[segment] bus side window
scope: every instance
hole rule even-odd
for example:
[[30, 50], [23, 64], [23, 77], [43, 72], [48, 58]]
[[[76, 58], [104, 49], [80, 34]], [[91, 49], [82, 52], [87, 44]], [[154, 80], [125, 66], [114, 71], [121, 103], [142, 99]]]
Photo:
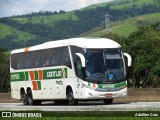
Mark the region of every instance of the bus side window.
[[50, 49], [46, 49], [46, 50], [41, 51], [42, 55], [42, 67], [49, 67], [50, 65]]
[[52, 50], [51, 48], [51, 51], [50, 56], [51, 54], [50, 59], [51, 66], [59, 66], [60, 64], [60, 48], [53, 48]]
[[21, 59], [22, 57], [21, 62], [21, 69], [25, 69], [25, 65], [24, 61], [25, 57], [24, 59], [24, 53], [25, 52], [21, 53]]
[[83, 79], [84, 77], [82, 69], [83, 69], [82, 66], [80, 58], [77, 58], [75, 66], [76, 75], [80, 78]]
[[39, 50], [37, 51], [33, 51], [32, 53], [32, 57], [31, 61], [32, 63], [31, 64], [32, 68], [37, 68], [41, 67], [40, 64], [40, 51]]
[[18, 53], [18, 57], [17, 61], [18, 59], [17, 64], [17, 69], [24, 69], [24, 53]]
[[31, 59], [30, 52], [27, 52], [25, 55], [25, 68], [27, 69], [31, 68]]
[[[82, 72], [79, 71], [81, 71], [80, 68], [81, 70], [79, 62], [77, 64], [77, 58], [76, 53], [82, 53], [82, 48], [80, 48], [76, 46], [71, 46], [71, 51], [74, 65], [75, 73], [78, 77], [83, 78], [81, 77], [82, 75]], [[79, 66], [80, 69], [78, 69]], [[78, 66], [78, 64], [79, 64], [79, 65]], [[80, 75], [80, 74], [81, 74], [81, 75]]]
[[61, 50], [61, 65], [64, 65], [70, 68], [72, 68], [71, 65], [71, 63], [69, 53], [68, 47], [62, 47]]
[[11, 54], [11, 68], [16, 69], [17, 69], [17, 54]]

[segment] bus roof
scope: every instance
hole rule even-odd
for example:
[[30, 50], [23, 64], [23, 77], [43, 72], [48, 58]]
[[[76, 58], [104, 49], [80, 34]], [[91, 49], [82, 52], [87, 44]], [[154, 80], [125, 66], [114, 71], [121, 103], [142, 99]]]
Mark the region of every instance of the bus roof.
[[77, 46], [83, 48], [99, 49], [106, 48], [120, 48], [121, 46], [116, 42], [112, 40], [105, 38], [70, 38], [72, 39], [68, 39], [53, 41], [45, 42], [45, 43], [33, 46], [28, 48], [24, 48], [15, 50], [12, 51], [11, 54], [16, 53], [18, 53], [28, 51], [40, 50], [42, 49], [53, 48], [65, 46], [71, 45], [73, 46]]

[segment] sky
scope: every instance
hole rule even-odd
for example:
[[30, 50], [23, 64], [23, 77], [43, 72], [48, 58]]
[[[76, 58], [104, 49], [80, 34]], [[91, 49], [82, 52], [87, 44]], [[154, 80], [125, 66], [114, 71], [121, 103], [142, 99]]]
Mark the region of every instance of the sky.
[[7, 17], [15, 15], [19, 15], [28, 14], [33, 12], [46, 11], [57, 11], [61, 10], [70, 11], [82, 8], [88, 6], [92, 4], [95, 4], [104, 2], [113, 1], [111, 0], [0, 0], [0, 18], [5, 17]]

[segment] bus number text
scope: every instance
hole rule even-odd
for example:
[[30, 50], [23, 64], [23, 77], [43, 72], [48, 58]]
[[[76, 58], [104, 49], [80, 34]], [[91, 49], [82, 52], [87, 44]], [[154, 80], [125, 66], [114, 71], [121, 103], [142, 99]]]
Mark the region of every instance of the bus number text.
[[12, 74], [11, 77], [12, 80], [16, 80], [20, 79], [20, 78], [19, 74]]

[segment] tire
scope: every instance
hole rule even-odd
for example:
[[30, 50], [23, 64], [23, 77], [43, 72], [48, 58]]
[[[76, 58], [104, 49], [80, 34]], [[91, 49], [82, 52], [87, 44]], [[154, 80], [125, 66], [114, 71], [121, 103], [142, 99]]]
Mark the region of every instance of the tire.
[[29, 89], [27, 93], [28, 103], [30, 105], [34, 105], [33, 97], [31, 89], [30, 91]]
[[41, 105], [41, 102], [43, 101], [38, 100], [34, 100], [33, 103], [35, 105]]
[[109, 105], [107, 104], [112, 104], [113, 100], [114, 99], [107, 99], [103, 100], [104, 104]]
[[33, 97], [31, 89], [30, 91], [29, 89], [27, 93], [28, 103], [30, 105], [40, 105], [42, 101], [38, 100], [33, 100]]
[[28, 99], [26, 94], [24, 94], [26, 93], [22, 94], [21, 98], [22, 97], [23, 106], [24, 105], [28, 105]]
[[72, 106], [75, 105], [79, 104], [78, 103], [78, 101], [74, 99], [74, 95], [72, 89], [70, 88], [67, 92], [67, 96], [68, 104]]

